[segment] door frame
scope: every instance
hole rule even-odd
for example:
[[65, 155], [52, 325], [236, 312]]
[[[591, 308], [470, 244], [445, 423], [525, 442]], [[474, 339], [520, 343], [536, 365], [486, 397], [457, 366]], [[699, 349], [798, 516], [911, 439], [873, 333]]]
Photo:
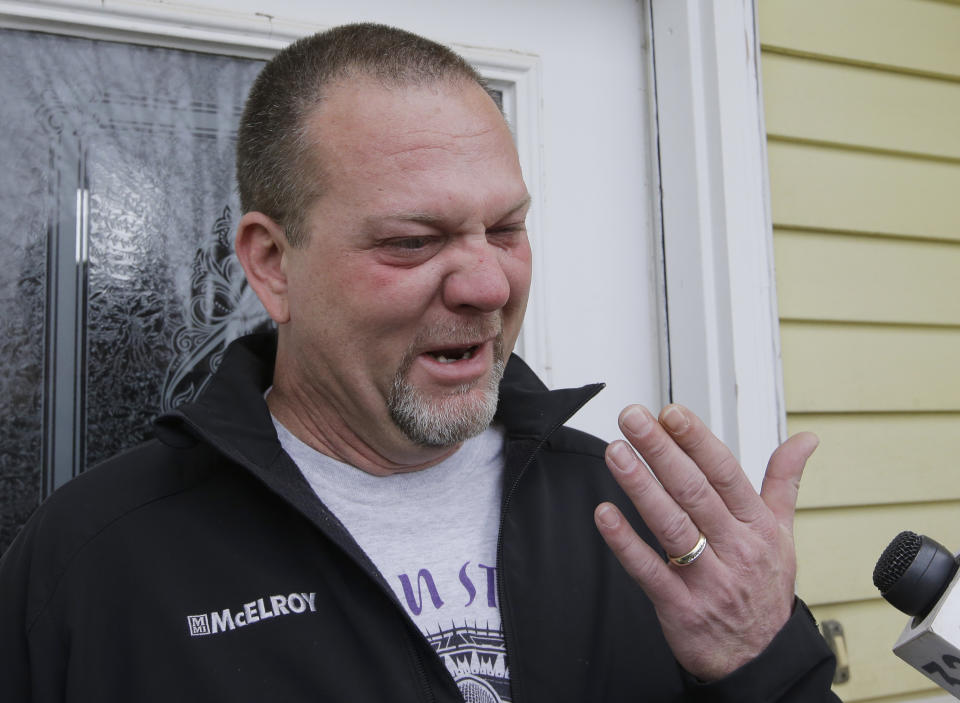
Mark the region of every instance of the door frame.
[[[721, 11], [711, 0], [646, 0], [655, 92], [656, 134], [651, 136], [659, 163], [658, 225], [663, 324], [666, 397], [694, 408], [740, 458], [752, 481], [759, 486], [767, 456], [786, 434], [774, 274], [765, 136], [760, 79], [756, 0], [723, 3]], [[317, 24], [281, 22], [266, 13], [242, 14], [191, 8], [185, 5], [102, 3], [87, 0], [0, 0], [0, 26], [265, 59], [298, 37], [326, 28]], [[536, 56], [453, 46], [503, 88], [513, 103], [521, 159], [534, 202], [541, 198], [538, 134], [540, 115], [540, 67]], [[544, 291], [534, 285], [522, 340], [525, 357], [550, 382], [549, 346], [543, 313]], [[528, 221], [535, 249], [540, 229], [538, 221]], [[545, 279], [535, 271], [534, 281]]]
[[782, 379], [765, 130], [761, 89], [757, 0], [715, 3], [710, 0], [650, 0], [655, 81], [663, 247], [669, 345], [670, 398], [694, 408], [737, 455], [758, 489], [770, 453], [786, 436], [786, 417]]

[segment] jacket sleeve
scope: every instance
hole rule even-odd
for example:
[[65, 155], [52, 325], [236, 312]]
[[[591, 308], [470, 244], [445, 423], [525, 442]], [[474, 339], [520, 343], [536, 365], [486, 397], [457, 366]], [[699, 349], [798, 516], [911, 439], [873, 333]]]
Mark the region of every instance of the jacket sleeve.
[[65, 673], [68, 662], [66, 637], [48, 606], [57, 588], [62, 570], [55, 565], [62, 563], [57, 543], [51, 540], [50, 523], [57, 527], [58, 520], [47, 511], [51, 499], [39, 507], [0, 559], [0, 698], [6, 703], [59, 703], [65, 699]]
[[839, 703], [840, 699], [832, 692], [831, 687], [836, 663], [833, 655], [819, 631], [812, 615], [803, 602], [797, 599], [792, 616], [763, 652], [755, 659], [718, 681], [703, 684], [684, 672], [687, 690], [685, 700], [697, 703]]
[[25, 703], [34, 699], [30, 690], [31, 659], [27, 634], [28, 583], [31, 559], [25, 544], [25, 535], [21, 534], [0, 560], [0, 679], [4, 700], [13, 703]]

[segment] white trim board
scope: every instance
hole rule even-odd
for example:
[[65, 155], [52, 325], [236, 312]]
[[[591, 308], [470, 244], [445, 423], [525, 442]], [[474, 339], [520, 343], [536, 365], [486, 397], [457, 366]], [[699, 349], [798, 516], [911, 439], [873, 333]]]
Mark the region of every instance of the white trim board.
[[0, 0], [0, 26], [76, 36], [93, 39], [110, 40], [254, 58], [266, 59], [297, 38], [325, 28], [319, 25], [299, 24], [278, 21], [266, 14], [247, 14], [205, 11], [197, 8], [164, 3], [86, 0]]
[[660, 166], [662, 231], [665, 266], [671, 400], [691, 406], [736, 453], [755, 486], [759, 487], [768, 457], [785, 434], [768, 186], [755, 8], [753, 0], [716, 4], [705, 0], [651, 0], [657, 102], [658, 145]]

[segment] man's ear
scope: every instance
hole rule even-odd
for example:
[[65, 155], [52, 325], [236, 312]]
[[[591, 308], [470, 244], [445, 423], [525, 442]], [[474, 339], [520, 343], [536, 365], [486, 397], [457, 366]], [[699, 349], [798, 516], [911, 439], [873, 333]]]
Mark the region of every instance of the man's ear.
[[290, 247], [283, 228], [271, 218], [261, 212], [254, 211], [244, 214], [239, 223], [235, 241], [236, 254], [245, 271], [247, 280], [273, 320], [278, 324], [286, 323], [289, 319], [288, 291], [285, 262]]

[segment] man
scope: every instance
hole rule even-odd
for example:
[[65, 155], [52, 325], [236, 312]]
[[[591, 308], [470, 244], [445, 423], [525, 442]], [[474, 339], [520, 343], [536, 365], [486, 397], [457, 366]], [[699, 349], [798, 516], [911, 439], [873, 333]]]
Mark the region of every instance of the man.
[[624, 410], [620, 423], [629, 441], [609, 445], [561, 425], [600, 387], [549, 392], [511, 352], [518, 336], [530, 283], [530, 251], [523, 224], [530, 201], [506, 123], [473, 70], [452, 52], [414, 35], [377, 25], [353, 25], [299, 41], [270, 61], [252, 89], [238, 139], [238, 179], [244, 209], [235, 245], [249, 282], [278, 326], [277, 336], [246, 338], [233, 345], [201, 399], [158, 421], [159, 440], [129, 451], [70, 483], [39, 510], [5, 558], [0, 573], [0, 664], [7, 700], [658, 701], [830, 701], [831, 657], [804, 606], [795, 601], [791, 526], [799, 476], [816, 440], [805, 434], [784, 443], [771, 460], [761, 498], [730, 454], [688, 410], [671, 405], [656, 419], [638, 405]]

